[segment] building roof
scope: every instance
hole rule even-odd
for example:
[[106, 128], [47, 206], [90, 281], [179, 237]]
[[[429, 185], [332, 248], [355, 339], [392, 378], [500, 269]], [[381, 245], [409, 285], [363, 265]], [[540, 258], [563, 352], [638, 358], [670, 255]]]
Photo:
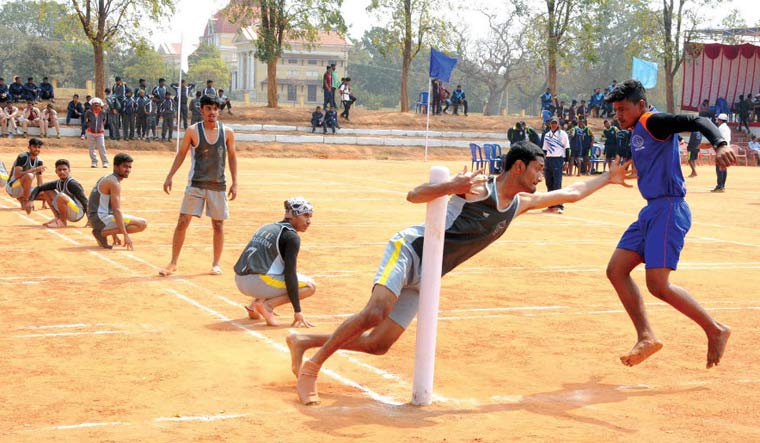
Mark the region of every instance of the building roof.
[[[294, 43], [305, 44], [321, 45], [342, 46], [350, 46], [346, 39], [342, 37], [337, 33], [328, 31], [319, 31], [314, 42], [309, 42], [303, 38], [286, 38], [284, 42], [292, 44]], [[241, 41], [240, 36], [243, 40], [252, 41], [256, 38], [256, 29], [252, 26], [239, 28], [239, 32], [234, 41], [239, 42]]]
[[[239, 28], [239, 26], [230, 22], [223, 13], [222, 11], [218, 11], [209, 21], [209, 22], [213, 23], [213, 30], [215, 34], [233, 34], [237, 32]], [[204, 32], [204, 36], [209, 36], [209, 26], [207, 26]]]

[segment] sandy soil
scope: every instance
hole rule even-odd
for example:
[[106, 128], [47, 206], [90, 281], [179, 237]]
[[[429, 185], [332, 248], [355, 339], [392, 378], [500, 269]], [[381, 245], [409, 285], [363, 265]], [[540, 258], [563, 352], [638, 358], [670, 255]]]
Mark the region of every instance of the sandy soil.
[[[723, 362], [716, 369], [704, 370], [706, 343], [702, 331], [672, 309], [646, 296], [651, 320], [666, 348], [639, 367], [626, 368], [617, 359], [633, 345], [636, 334], [603, 272], [617, 240], [644, 203], [635, 189], [607, 188], [558, 215], [526, 214], [515, 221], [502, 239], [443, 279], [436, 371], [436, 393], [443, 398], [425, 409], [409, 406], [413, 368], [414, 324], [386, 356], [339, 354], [326, 364], [339, 378], [320, 377], [322, 404], [312, 408], [298, 404], [284, 342], [288, 327], [272, 328], [246, 318], [242, 305], [249, 301], [235, 289], [232, 266], [255, 228], [280, 218], [282, 200], [293, 195], [306, 195], [316, 207], [312, 228], [303, 235], [298, 270], [317, 279], [318, 294], [302, 303], [305, 315], [317, 324], [316, 331], [331, 332], [344, 317], [364, 306], [385, 244], [393, 232], [424, 219], [424, 207], [404, 202], [405, 191], [426, 179], [430, 164], [406, 160], [344, 160], [265, 158], [253, 151], [241, 160], [240, 189], [225, 227], [226, 241], [222, 276], [206, 276], [211, 261], [211, 227], [206, 217], [191, 224], [177, 277], [158, 278], [155, 271], [169, 260], [172, 232], [182, 195], [181, 185], [169, 196], [159, 189], [173, 156], [168, 152], [130, 151], [136, 159], [132, 176], [124, 183], [124, 211], [149, 219], [148, 231], [134, 235], [135, 252], [99, 250], [81, 222], [55, 232], [39, 227], [50, 215], [40, 210], [27, 217], [4, 195], [0, 196], [0, 241], [5, 256], [0, 275], [0, 374], [0, 440], [9, 442], [338, 441], [416, 442], [593, 441], [760, 441], [760, 410], [758, 369], [760, 330], [760, 249], [756, 225], [760, 196], [757, 186], [758, 168], [731, 168], [726, 194], [710, 194], [715, 172], [707, 165], [688, 184], [694, 223], [673, 282], [686, 287], [719, 319], [735, 330]], [[85, 150], [63, 147], [54, 140], [43, 150], [42, 159], [70, 158], [75, 176], [88, 188], [107, 171], [90, 168]], [[18, 150], [2, 140], [0, 158], [9, 164]], [[454, 170], [469, 161], [463, 156], [439, 161]], [[293, 318], [290, 307], [279, 309], [283, 322]], [[645, 290], [644, 273], [636, 270], [634, 279]], [[179, 184], [187, 171], [187, 161], [174, 182]]]

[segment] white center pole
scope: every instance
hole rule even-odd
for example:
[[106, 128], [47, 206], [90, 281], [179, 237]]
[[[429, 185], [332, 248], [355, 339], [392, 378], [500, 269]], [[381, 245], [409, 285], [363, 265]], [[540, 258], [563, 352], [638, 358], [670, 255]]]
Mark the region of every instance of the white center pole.
[[428, 150], [429, 127], [430, 121], [430, 109], [432, 101], [432, 80], [433, 79], [429, 78], [429, 85], [427, 102], [426, 107], [427, 114], [426, 123], [425, 144], [425, 148], [424, 161], [427, 162]]
[[[419, 309], [417, 327], [412, 403], [419, 406], [432, 404], [437, 328], [444, 239], [447, 197], [443, 196], [428, 203], [426, 216], [421, 275]], [[436, 166], [431, 168], [430, 177], [430, 183], [440, 183], [448, 180], [450, 173], [448, 167]]]
[[177, 91], [176, 122], [176, 133], [177, 135], [175, 152], [179, 152], [180, 144], [180, 120], [181, 116], [182, 96], [184, 89], [182, 86], [183, 62], [184, 52], [184, 32], [181, 37], [180, 50], [179, 77], [179, 90]]

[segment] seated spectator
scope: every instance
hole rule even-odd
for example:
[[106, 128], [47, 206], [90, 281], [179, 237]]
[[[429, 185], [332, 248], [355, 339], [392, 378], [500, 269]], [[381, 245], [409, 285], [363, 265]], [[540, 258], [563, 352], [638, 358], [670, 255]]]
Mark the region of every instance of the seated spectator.
[[59, 124], [57, 118], [57, 113], [53, 107], [52, 103], [48, 103], [41, 113], [40, 125], [42, 137], [48, 137], [47, 132], [48, 128], [55, 127], [56, 131], [56, 138], [60, 138], [60, 129]]
[[757, 165], [760, 166], [760, 139], [759, 141], [756, 135], [752, 135], [751, 140], [748, 144], [750, 158], [754, 154], [757, 160]]
[[444, 106], [442, 112], [444, 115], [449, 108], [451, 104], [450, 96], [451, 98], [451, 93], [445, 86], [441, 81], [439, 88], [439, 93], [440, 101]]
[[33, 77], [29, 77], [27, 83], [23, 85], [22, 98], [26, 101], [31, 101], [36, 102], [39, 98], [39, 94], [40, 90], [38, 86], [33, 82]]
[[221, 104], [220, 110], [220, 114], [226, 107], [228, 114], [232, 115], [231, 108], [231, 102], [229, 98], [225, 95], [224, 94], [224, 90], [219, 88], [218, 93], [218, 98]]
[[464, 114], [466, 117], [468, 114], [468, 104], [465, 93], [462, 89], [461, 85], [457, 85], [456, 89], [452, 94], [451, 101], [453, 108], [453, 115], [458, 115], [458, 110], [459, 106], [463, 106]]
[[67, 113], [65, 123], [67, 125], [69, 125], [71, 119], [80, 119], [80, 123], [85, 111], [83, 106], [81, 102], [79, 102], [79, 94], [74, 94], [72, 99], [67, 106]]
[[312, 113], [311, 117], [312, 133], [314, 133], [317, 127], [323, 127], [325, 134], [326, 132], [326, 128], [324, 125], [324, 115], [321, 110], [321, 106], [316, 106], [316, 110]]
[[12, 138], [16, 132], [17, 125], [19, 116], [19, 112], [17, 107], [13, 106], [12, 102], [6, 102], [4, 106], [0, 110], [0, 136], [2, 136], [3, 130], [7, 129], [8, 138]]
[[39, 90], [39, 98], [43, 100], [49, 100], [54, 101], [54, 89], [52, 84], [48, 81], [48, 77], [44, 77], [40, 85]]
[[324, 132], [327, 133], [327, 128], [331, 128], [333, 133], [336, 133], [336, 128], [340, 129], [339, 128], [338, 121], [338, 115], [336, 111], [332, 106], [329, 105], [325, 107], [327, 109], [324, 120]]
[[22, 137], [26, 138], [29, 127], [41, 127], [41, 114], [38, 108], [35, 107], [33, 101], [28, 101], [26, 108], [22, 112], [20, 119], [19, 118], [22, 128]]
[[5, 83], [4, 79], [0, 77], [0, 103], [5, 103], [6, 101], [10, 101], [10, 95], [8, 90], [8, 86]]
[[22, 99], [24, 92], [24, 87], [19, 76], [15, 76], [14, 81], [9, 87], [9, 97], [13, 102], [17, 103]]

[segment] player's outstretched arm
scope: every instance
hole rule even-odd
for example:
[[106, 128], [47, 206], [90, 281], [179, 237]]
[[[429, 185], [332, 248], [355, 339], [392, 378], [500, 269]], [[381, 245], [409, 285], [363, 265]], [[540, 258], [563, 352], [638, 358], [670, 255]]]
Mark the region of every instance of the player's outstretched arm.
[[575, 202], [583, 199], [597, 191], [608, 184], [619, 184], [626, 187], [633, 187], [624, 180], [635, 178], [635, 173], [630, 170], [633, 161], [629, 160], [619, 166], [613, 161], [610, 171], [606, 172], [595, 178], [589, 180], [577, 182], [558, 190], [545, 193], [520, 193], [520, 213], [533, 209], [540, 209], [561, 204]]
[[439, 197], [456, 194], [465, 194], [477, 192], [477, 188], [484, 185], [489, 178], [483, 174], [484, 169], [468, 172], [466, 165], [463, 171], [452, 177], [446, 182], [438, 183], [434, 184], [428, 183], [420, 185], [407, 193], [407, 201], [414, 203], [426, 203], [434, 200]]

